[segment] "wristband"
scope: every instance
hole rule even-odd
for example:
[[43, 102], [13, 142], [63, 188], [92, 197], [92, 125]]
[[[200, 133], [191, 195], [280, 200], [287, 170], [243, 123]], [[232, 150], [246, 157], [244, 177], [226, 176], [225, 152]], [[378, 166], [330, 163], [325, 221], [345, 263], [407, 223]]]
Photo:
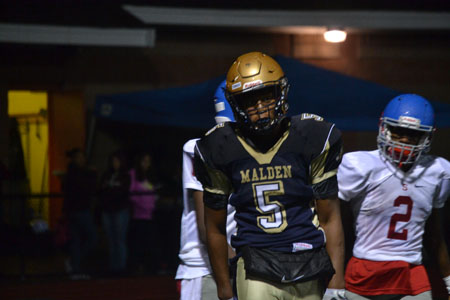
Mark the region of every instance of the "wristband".
[[450, 295], [450, 275], [444, 278], [443, 279], [446, 285], [447, 290], [449, 295]]

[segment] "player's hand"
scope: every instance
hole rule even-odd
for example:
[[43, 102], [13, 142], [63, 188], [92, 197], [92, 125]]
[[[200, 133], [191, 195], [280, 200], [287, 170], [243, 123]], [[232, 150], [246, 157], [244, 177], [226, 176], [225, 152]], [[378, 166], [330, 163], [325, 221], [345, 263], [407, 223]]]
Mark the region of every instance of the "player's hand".
[[219, 288], [218, 291], [218, 296], [220, 300], [226, 300], [233, 299], [233, 294], [231, 286], [229, 287]]
[[345, 289], [335, 289], [327, 288], [323, 296], [323, 299], [321, 300], [347, 300], [346, 296], [345, 295]]

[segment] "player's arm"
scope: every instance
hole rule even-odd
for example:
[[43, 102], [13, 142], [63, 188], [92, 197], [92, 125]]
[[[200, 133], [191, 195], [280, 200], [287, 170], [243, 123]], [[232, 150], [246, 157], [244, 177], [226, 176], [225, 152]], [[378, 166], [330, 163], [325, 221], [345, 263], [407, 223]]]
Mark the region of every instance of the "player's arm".
[[230, 259], [236, 256], [236, 252], [234, 250], [231, 246], [232, 245], [228, 244], [228, 259]]
[[231, 284], [229, 277], [228, 258], [228, 248], [226, 230], [226, 222], [227, 212], [226, 208], [222, 209], [215, 209], [205, 206], [205, 220], [208, 252], [210, 260], [217, 286], [217, 290], [219, 299], [229, 299], [233, 297], [233, 294]]
[[[206, 235], [205, 216], [204, 209], [205, 211], [203, 200], [203, 193], [202, 191], [194, 190], [190, 190], [191, 193], [194, 200], [195, 207], [196, 213], [196, 217], [197, 225], [199, 236], [201, 242], [206, 245], [207, 241]], [[232, 247], [228, 244], [227, 243], [228, 253], [228, 259], [233, 258], [236, 254]]]
[[328, 288], [335, 289], [345, 289], [344, 272], [345, 244], [340, 209], [340, 203], [337, 197], [328, 197], [330, 198], [317, 200], [316, 203], [320, 226], [324, 229], [326, 237], [326, 248], [331, 260], [336, 273], [334, 274], [329, 283]]
[[424, 245], [429, 247], [431, 253], [435, 263], [437, 264], [446, 286], [450, 300], [450, 263], [449, 254], [443, 232], [443, 220], [442, 218], [445, 214], [444, 210], [449, 207], [448, 200], [450, 200], [450, 175], [448, 171], [450, 168], [450, 162], [439, 158], [440, 163], [443, 164], [444, 175], [442, 180], [439, 185], [439, 192], [435, 197], [433, 201], [433, 209], [431, 214], [426, 223], [426, 231], [424, 237]]
[[[218, 296], [227, 299], [232, 298], [232, 291], [229, 278], [228, 263], [228, 258], [232, 257], [235, 255], [233, 250], [226, 240], [226, 222], [227, 210], [221, 210], [208, 209], [203, 202], [203, 191], [191, 190], [195, 205], [197, 226], [200, 240], [203, 244], [207, 245], [210, 260], [218, 287]], [[223, 212], [225, 211], [225, 223], [222, 224]], [[213, 210], [208, 212], [208, 218], [205, 214], [205, 210]], [[225, 246], [223, 246], [223, 241], [225, 238]], [[219, 281], [223, 282], [223, 284], [219, 284]], [[225, 256], [225, 265], [223, 262]], [[207, 221], [209, 225], [205, 225]], [[207, 226], [210, 230], [206, 230]]]
[[427, 249], [432, 253], [431, 257], [435, 258], [435, 262], [440, 270], [441, 275], [444, 279], [448, 292], [450, 300], [450, 261], [446, 243], [445, 242], [442, 231], [441, 215], [439, 209], [433, 209], [431, 214], [426, 224], [426, 228], [425, 241], [428, 245]]
[[353, 217], [351, 206], [349, 202], [339, 198], [340, 206], [340, 210], [345, 242], [344, 241], [345, 246], [345, 250], [344, 267], [349, 260], [352, 256], [352, 252], [356, 237], [354, 227], [353, 225], [354, 221], [354, 215]]
[[[311, 176], [313, 193], [316, 199], [316, 205], [319, 222], [325, 233], [326, 239], [326, 248], [332, 262], [335, 272], [328, 285], [328, 289], [337, 289], [342, 290], [345, 288], [344, 273], [345, 247], [345, 241], [340, 210], [340, 203], [338, 197], [338, 190], [337, 173], [338, 167], [341, 161], [342, 151], [341, 132], [332, 125], [328, 131], [319, 155], [316, 156], [311, 163]], [[318, 133], [322, 135], [323, 131]]]
[[189, 190], [189, 193], [192, 193], [192, 198], [194, 201], [195, 208], [196, 214], [196, 220], [199, 238], [202, 243], [206, 245], [206, 234], [205, 221], [204, 212], [203, 195], [203, 191], [195, 190]]
[[436, 249], [438, 261], [440, 266], [441, 274], [445, 277], [450, 276], [450, 261], [447, 246], [444, 240], [442, 231], [441, 220], [441, 215], [437, 209], [433, 209], [430, 221], [432, 222], [433, 232], [437, 234], [434, 242], [433, 249]]
[[197, 177], [203, 185], [204, 220], [206, 231], [206, 243], [210, 260], [217, 286], [217, 291], [219, 299], [228, 299], [233, 297], [232, 289], [229, 277], [228, 258], [228, 248], [226, 230], [227, 209], [228, 197], [230, 193], [231, 185], [226, 175], [215, 167], [211, 159], [207, 156], [208, 152], [208, 148], [203, 149], [203, 154], [200, 149], [202, 147], [197, 143], [194, 158], [194, 169]]

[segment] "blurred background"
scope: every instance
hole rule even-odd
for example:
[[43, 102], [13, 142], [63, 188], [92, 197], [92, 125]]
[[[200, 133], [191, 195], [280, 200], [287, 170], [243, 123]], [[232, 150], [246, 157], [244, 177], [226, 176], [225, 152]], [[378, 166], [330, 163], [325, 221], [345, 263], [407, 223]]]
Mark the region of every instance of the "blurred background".
[[[387, 102], [399, 93], [417, 93], [432, 101], [436, 111], [437, 128], [431, 152], [450, 160], [450, 3], [446, 1], [378, 1], [374, 3], [341, 0], [313, 2], [295, 1], [138, 1], [17, 1], [0, 1], [0, 261], [1, 299], [150, 299], [177, 299], [174, 276], [178, 261], [179, 234], [181, 207], [181, 170], [182, 146], [188, 139], [202, 136], [214, 123], [213, 93], [236, 57], [249, 51], [261, 51], [274, 57], [283, 68], [291, 84], [289, 99], [291, 115], [305, 112], [318, 114], [335, 123], [344, 132], [344, 151], [375, 149], [379, 115]], [[149, 178], [156, 201], [152, 221], [154, 231], [145, 262], [134, 269], [128, 265], [119, 275], [111, 273], [108, 266], [108, 239], [102, 217], [105, 210], [101, 200], [102, 181], [109, 170], [108, 159], [119, 150], [127, 171], [138, 165], [135, 161], [144, 152], [151, 158]], [[64, 204], [69, 167], [77, 150], [85, 156], [84, 170], [93, 176], [91, 181], [81, 183], [89, 200], [96, 240], [82, 267], [92, 280], [71, 281], [67, 260], [70, 255]], [[324, 33], [339, 29], [341, 40], [325, 40]], [[447, 241], [450, 233], [449, 226], [445, 223]], [[127, 237], [127, 247], [134, 243]]]

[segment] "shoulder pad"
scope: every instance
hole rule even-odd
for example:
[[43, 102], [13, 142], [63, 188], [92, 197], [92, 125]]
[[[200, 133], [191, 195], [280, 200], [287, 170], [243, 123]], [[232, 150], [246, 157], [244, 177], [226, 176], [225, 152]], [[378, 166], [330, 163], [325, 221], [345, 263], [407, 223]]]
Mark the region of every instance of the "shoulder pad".
[[341, 148], [342, 143], [340, 130], [332, 123], [326, 122], [323, 118], [316, 115], [308, 114], [301, 114], [303, 115], [298, 115], [291, 118], [291, 123], [290, 130], [292, 134], [292, 139], [296, 141], [296, 148], [301, 144], [302, 152], [308, 157], [314, 158], [321, 154], [327, 147], [334, 147]]
[[307, 120], [312, 119], [316, 121], [323, 121], [324, 119], [322, 117], [315, 114], [309, 113], [303, 113], [300, 115], [300, 119], [303, 120]]
[[197, 138], [189, 140], [184, 144], [183, 149], [184, 152], [192, 154], [194, 153], [194, 150], [196, 142], [196, 141], [200, 140]]
[[378, 157], [379, 155], [377, 150], [373, 151], [357, 151], [345, 153], [343, 157], [341, 165], [344, 167], [351, 168], [354, 172], [362, 174], [368, 174], [373, 171], [381, 168], [384, 169], [384, 165], [383, 165]]
[[201, 153], [204, 158], [216, 163], [226, 161], [230, 155], [234, 157], [234, 153], [238, 148], [236, 145], [238, 142], [235, 134], [234, 127], [235, 124], [231, 122], [224, 122], [226, 123], [221, 123], [215, 126], [206, 133], [204, 137], [200, 139], [197, 143], [197, 147]]
[[450, 179], [450, 162], [444, 158], [441, 157], [437, 157], [437, 160], [445, 174], [444, 177], [446, 179]]
[[300, 132], [304, 135], [319, 138], [319, 136], [325, 135], [324, 138], [328, 135], [330, 129], [333, 127], [337, 130], [333, 124], [326, 121], [321, 117], [315, 114], [303, 113], [304, 114], [293, 116], [291, 119], [291, 127], [296, 131]]
[[222, 122], [224, 123], [220, 123], [216, 125], [206, 132], [205, 136], [207, 136], [211, 134], [213, 132], [219, 128], [221, 128], [225, 127], [226, 122]]
[[211, 140], [215, 141], [219, 141], [223, 138], [226, 138], [230, 136], [230, 135], [234, 135], [234, 125], [236, 125], [232, 122], [223, 122], [225, 123], [220, 123], [216, 125], [206, 132], [203, 138], [201, 140], [203, 144], [205, 140], [206, 141], [211, 141]]
[[450, 179], [450, 162], [444, 158], [432, 155], [426, 154], [428, 155], [422, 155], [420, 158], [418, 165], [423, 166], [421, 167], [426, 168], [428, 173], [433, 173], [437, 175], [439, 177], [441, 177], [445, 179]]

